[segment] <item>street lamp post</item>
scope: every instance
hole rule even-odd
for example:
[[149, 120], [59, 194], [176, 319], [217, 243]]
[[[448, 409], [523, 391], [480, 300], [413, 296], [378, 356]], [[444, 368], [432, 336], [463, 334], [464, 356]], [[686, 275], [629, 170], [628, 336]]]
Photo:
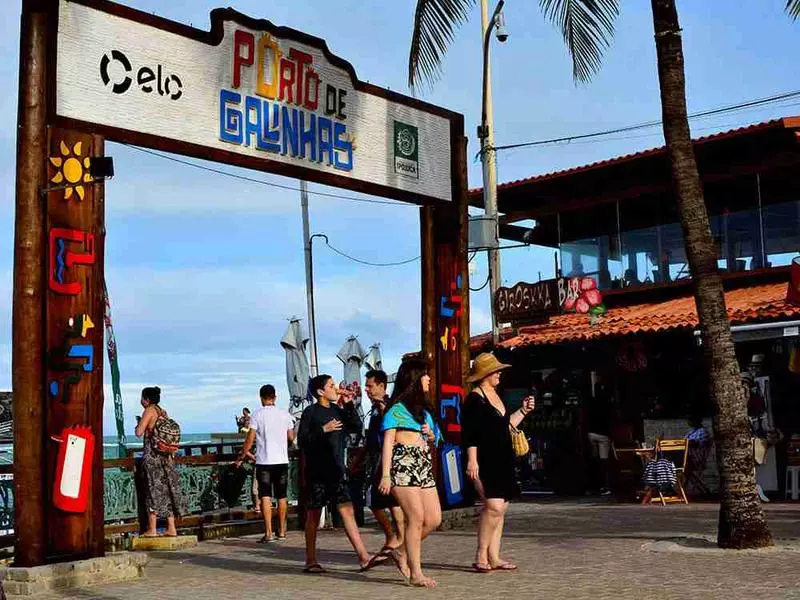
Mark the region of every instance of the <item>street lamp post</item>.
[[[497, 26], [497, 37], [500, 42], [505, 42], [508, 36], [505, 30], [502, 12], [505, 0], [499, 0], [490, 19], [489, 17], [488, 0], [481, 0], [483, 67], [481, 123], [478, 129], [478, 136], [480, 140], [483, 181], [484, 210], [486, 215], [492, 219], [495, 240], [499, 239], [497, 192], [496, 154], [494, 148], [494, 137], [493, 114], [489, 50], [492, 30]], [[501, 283], [500, 258], [498, 248], [490, 248], [488, 252], [488, 263], [493, 343], [499, 343], [499, 325], [494, 305], [494, 299]]]
[[307, 181], [301, 180], [300, 184], [303, 227], [304, 255], [305, 260], [307, 305], [310, 345], [310, 372], [312, 377], [318, 375], [318, 362], [316, 336], [316, 326], [314, 302], [313, 279], [313, 265], [312, 242], [314, 237], [326, 237], [320, 234], [310, 235], [310, 222], [309, 215]]

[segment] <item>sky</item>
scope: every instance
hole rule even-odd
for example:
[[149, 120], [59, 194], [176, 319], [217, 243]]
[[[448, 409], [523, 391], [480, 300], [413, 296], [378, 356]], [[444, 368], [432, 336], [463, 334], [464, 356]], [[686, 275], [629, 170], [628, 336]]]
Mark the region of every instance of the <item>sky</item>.
[[[127, 432], [132, 432], [142, 386], [160, 385], [164, 404], [187, 432], [232, 431], [234, 415], [244, 406], [256, 407], [259, 386], [272, 382], [278, 389], [279, 403], [286, 406], [285, 359], [279, 342], [292, 316], [306, 317], [301, 216], [298, 193], [215, 174], [146, 153], [140, 149], [109, 143], [105, 152], [114, 158], [116, 174], [106, 185], [106, 273], [118, 345]], [[510, 36], [506, 44], [491, 42], [496, 145], [555, 138], [626, 126], [660, 118], [660, 109], [651, 16], [646, 3], [623, 1], [615, 39], [597, 76], [586, 86], [573, 83], [570, 62], [559, 34], [541, 16], [537, 2], [506, 1], [505, 15]], [[791, 23], [783, 13], [784, 0], [751, 3], [679, 0], [690, 113], [798, 89], [796, 51], [800, 38], [800, 23]], [[335, 354], [349, 335], [356, 335], [364, 348], [380, 342], [386, 371], [395, 371], [402, 354], [420, 348], [420, 263], [381, 268], [362, 266], [316, 243], [314, 253], [317, 329], [321, 371], [342, 378], [342, 366]], [[414, 10], [414, 2], [290, 0], [227, 0], [238, 11], [325, 38], [332, 52], [352, 63], [360, 79], [407, 94], [407, 55]], [[357, 258], [375, 262], [402, 261], [419, 255], [418, 210], [414, 206], [365, 203], [314, 195], [319, 192], [354, 196], [352, 192], [310, 184], [311, 232], [327, 234], [332, 245]], [[11, 318], [14, 195], [20, 0], [2, 0], [0, 10], [0, 108], [0, 390], [11, 388]], [[476, 8], [470, 21], [460, 29], [444, 63], [442, 80], [417, 94], [424, 99], [464, 114], [469, 142], [469, 186], [481, 187], [475, 130], [480, 117], [480, 17]], [[658, 128], [601, 139], [498, 153], [498, 180], [503, 182], [580, 165], [663, 144]], [[502, 251], [502, 280], [506, 285], [553, 276], [552, 251], [533, 247]], [[125, 0], [128, 5], [203, 29], [209, 28], [209, 11], [221, 4], [213, 0]], [[692, 132], [698, 136], [800, 112], [799, 100], [693, 121]], [[489, 297], [485, 290], [472, 294], [472, 333], [489, 329]], [[189, 162], [268, 182], [297, 187], [296, 180], [186, 158]], [[480, 254], [473, 262], [472, 287], [479, 287], [486, 279], [486, 257]], [[105, 433], [113, 433], [113, 405], [106, 389]]]

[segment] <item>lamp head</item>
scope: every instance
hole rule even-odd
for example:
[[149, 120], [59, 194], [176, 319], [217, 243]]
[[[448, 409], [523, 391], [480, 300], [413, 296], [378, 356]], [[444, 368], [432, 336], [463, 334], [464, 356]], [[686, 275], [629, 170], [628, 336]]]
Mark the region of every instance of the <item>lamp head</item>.
[[495, 25], [496, 29], [495, 33], [497, 40], [501, 43], [506, 42], [509, 36], [508, 31], [505, 26], [505, 19], [502, 11], [496, 15], [495, 20]]

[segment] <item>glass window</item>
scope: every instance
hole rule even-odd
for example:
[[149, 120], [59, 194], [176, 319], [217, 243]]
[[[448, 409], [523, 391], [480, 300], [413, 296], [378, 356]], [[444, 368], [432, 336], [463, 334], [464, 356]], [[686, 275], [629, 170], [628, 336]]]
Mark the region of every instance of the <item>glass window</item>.
[[684, 246], [684, 240], [675, 204], [670, 197], [663, 195], [648, 195], [620, 202], [620, 232], [623, 275], [623, 286], [632, 287], [641, 285], [664, 284], [690, 277]]
[[777, 169], [761, 174], [760, 181], [764, 235], [764, 242], [767, 265], [772, 267], [787, 266], [800, 252], [800, 181], [795, 172], [788, 169]]
[[562, 275], [568, 277], [593, 277], [601, 289], [615, 288], [622, 278], [623, 272], [617, 229], [616, 202], [593, 207], [584, 211], [577, 211], [561, 214], [559, 220], [560, 236], [560, 262]]
[[705, 184], [705, 197], [718, 256], [718, 266], [723, 272], [733, 273], [762, 268], [764, 265], [760, 227], [760, 219], [758, 207], [757, 181], [755, 175]]

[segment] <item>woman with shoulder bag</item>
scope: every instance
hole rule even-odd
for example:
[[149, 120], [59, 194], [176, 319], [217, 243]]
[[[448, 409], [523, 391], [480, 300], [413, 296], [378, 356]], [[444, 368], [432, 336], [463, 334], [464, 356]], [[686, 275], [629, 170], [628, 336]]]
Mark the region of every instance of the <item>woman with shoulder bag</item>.
[[145, 500], [148, 517], [148, 529], [141, 537], [157, 537], [157, 518], [166, 518], [167, 523], [166, 537], [177, 537], [175, 518], [186, 512], [186, 503], [171, 453], [164, 451], [159, 442], [156, 430], [160, 420], [169, 418], [166, 411], [160, 407], [161, 391], [159, 387], [147, 387], [142, 390], [141, 401], [144, 411], [138, 422], [135, 432], [137, 437], [143, 437], [143, 448], [142, 465], [146, 486]]
[[466, 398], [462, 412], [462, 442], [467, 458], [467, 475], [474, 485], [483, 505], [478, 526], [478, 543], [475, 561], [472, 566], [476, 572], [485, 573], [497, 570], [506, 571], [517, 570], [516, 565], [501, 558], [500, 552], [505, 515], [511, 499], [519, 495], [515, 472], [515, 461], [517, 456], [527, 453], [527, 443], [523, 434], [516, 429], [534, 408], [535, 402], [533, 396], [525, 397], [521, 409], [510, 414], [496, 390], [500, 382], [500, 372], [511, 366], [499, 362], [491, 353], [483, 353], [475, 358], [467, 382], [476, 384], [474, 389]]

